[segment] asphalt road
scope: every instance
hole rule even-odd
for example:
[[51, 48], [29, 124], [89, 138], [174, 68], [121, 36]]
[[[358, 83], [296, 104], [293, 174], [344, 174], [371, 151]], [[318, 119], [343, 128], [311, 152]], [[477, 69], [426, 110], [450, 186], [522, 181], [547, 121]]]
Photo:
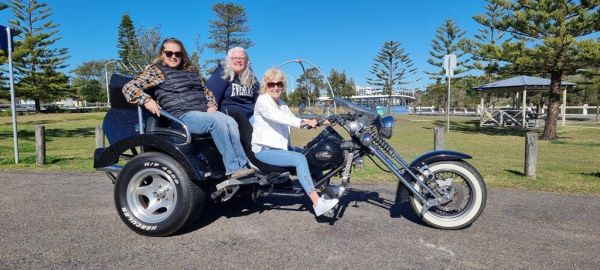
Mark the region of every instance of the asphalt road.
[[179, 269], [432, 269], [600, 269], [600, 197], [493, 189], [489, 190], [487, 206], [482, 216], [471, 227], [456, 231], [446, 231], [430, 228], [420, 223], [408, 205], [393, 206], [394, 184], [357, 185], [342, 201], [343, 208], [339, 219], [320, 223], [303, 206], [308, 200], [263, 200], [251, 207], [239, 202], [210, 206], [200, 222], [178, 235], [164, 238], [143, 237], [132, 232], [120, 221], [113, 204], [112, 183], [101, 173], [29, 173], [0, 172], [0, 269], [72, 269], [157, 268]]

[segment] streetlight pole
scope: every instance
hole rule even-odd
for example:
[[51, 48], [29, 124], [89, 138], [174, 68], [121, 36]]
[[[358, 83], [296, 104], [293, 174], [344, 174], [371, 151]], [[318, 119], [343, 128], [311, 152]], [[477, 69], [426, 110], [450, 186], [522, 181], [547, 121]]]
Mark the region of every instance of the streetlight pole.
[[290, 89], [291, 89], [292, 93], [295, 90], [294, 85], [294, 76], [292, 75], [287, 75], [285, 76], [290, 79], [288, 79], [291, 83], [291, 87], [287, 88]]
[[107, 61], [104, 66], [105, 79], [106, 85], [107, 102], [107, 106], [111, 107], [110, 106], [110, 98], [109, 81], [107, 69], [107, 65], [111, 63], [115, 63], [118, 61], [110, 59], [112, 60]]

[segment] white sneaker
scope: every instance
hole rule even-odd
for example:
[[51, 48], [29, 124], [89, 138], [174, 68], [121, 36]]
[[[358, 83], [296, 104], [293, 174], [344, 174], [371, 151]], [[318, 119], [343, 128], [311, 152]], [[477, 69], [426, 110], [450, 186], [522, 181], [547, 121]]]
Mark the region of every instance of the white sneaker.
[[321, 216], [322, 215], [333, 208], [338, 204], [339, 200], [334, 198], [335, 199], [326, 199], [322, 196], [321, 196], [318, 201], [316, 205], [317, 206], [314, 206], [315, 215], [317, 216]]

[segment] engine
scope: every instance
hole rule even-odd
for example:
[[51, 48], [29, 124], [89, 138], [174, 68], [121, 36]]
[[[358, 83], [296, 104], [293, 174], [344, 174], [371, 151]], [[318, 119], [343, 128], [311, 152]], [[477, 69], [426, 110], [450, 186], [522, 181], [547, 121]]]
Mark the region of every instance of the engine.
[[309, 142], [305, 148], [304, 152], [311, 170], [317, 169], [322, 171], [334, 168], [340, 165], [343, 161], [343, 152], [341, 149], [341, 143], [343, 142], [343, 138], [331, 127], [327, 127], [322, 132]]

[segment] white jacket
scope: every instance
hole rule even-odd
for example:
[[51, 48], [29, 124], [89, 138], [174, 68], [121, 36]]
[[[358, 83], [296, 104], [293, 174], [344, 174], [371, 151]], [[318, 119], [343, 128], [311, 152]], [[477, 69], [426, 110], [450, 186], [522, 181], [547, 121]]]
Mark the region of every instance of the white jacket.
[[289, 142], [290, 126], [299, 128], [301, 123], [301, 119], [295, 116], [284, 102], [280, 100], [278, 105], [275, 101], [268, 93], [260, 95], [256, 102], [254, 112], [252, 142], [252, 151], [256, 153], [261, 151], [263, 147], [273, 148], [287, 150]]

